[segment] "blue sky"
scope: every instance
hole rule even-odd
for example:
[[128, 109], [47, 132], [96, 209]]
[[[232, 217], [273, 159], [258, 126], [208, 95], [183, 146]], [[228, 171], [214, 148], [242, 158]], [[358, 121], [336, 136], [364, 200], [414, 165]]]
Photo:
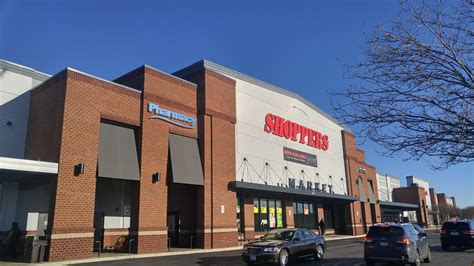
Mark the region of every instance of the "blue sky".
[[[364, 34], [370, 34], [376, 24], [388, 25], [398, 10], [398, 1], [242, 1], [75, 1], [40, 1], [0, 0], [0, 58], [28, 66], [46, 73], [53, 74], [68, 66], [108, 79], [112, 79], [138, 66], [146, 64], [167, 72], [171, 72], [204, 58], [298, 93], [329, 113], [333, 114], [328, 91], [343, 89], [355, 81], [343, 79], [342, 66], [362, 58], [361, 49], [364, 44]], [[381, 157], [376, 151], [381, 149], [372, 143], [365, 143], [361, 146], [366, 152], [366, 161], [376, 167], [378, 171], [392, 174], [401, 178], [403, 184], [407, 175], [416, 175], [428, 180], [437, 192], [443, 192], [456, 197], [459, 206], [474, 205], [474, 167], [473, 163], [455, 166], [443, 171], [432, 171], [424, 161], [403, 161], [398, 158]]]

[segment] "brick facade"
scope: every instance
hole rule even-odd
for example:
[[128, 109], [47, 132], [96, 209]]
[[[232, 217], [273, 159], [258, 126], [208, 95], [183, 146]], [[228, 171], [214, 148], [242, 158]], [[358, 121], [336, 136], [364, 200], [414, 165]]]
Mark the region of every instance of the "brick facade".
[[408, 187], [395, 188], [393, 191], [393, 198], [395, 202], [398, 202], [414, 204], [420, 207], [416, 209], [417, 221], [424, 226], [428, 226], [428, 221], [429, 221], [428, 217], [429, 213], [428, 207], [426, 203], [426, 196], [425, 189], [421, 187], [416, 186], [412, 186]]
[[[360, 235], [366, 233], [370, 225], [381, 222], [381, 215], [380, 206], [378, 202], [378, 190], [376, 176], [376, 169], [365, 162], [365, 155], [364, 151], [358, 148], [355, 141], [355, 135], [344, 130], [342, 135], [344, 150], [347, 186], [349, 195], [360, 197], [358, 178], [360, 177], [362, 181], [366, 196], [368, 197], [369, 186], [369, 182], [371, 182], [375, 200], [375, 204], [358, 200], [350, 204], [348, 218], [349, 216], [351, 220], [346, 226], [349, 233], [353, 235]], [[360, 171], [360, 167], [366, 170], [364, 171]]]
[[[148, 67], [142, 66], [116, 79], [116, 83], [103, 80], [72, 69], [67, 69], [54, 76], [32, 91], [29, 123], [26, 154], [29, 159], [58, 162], [59, 168], [48, 224], [51, 236], [48, 260], [53, 261], [91, 257], [94, 245], [94, 216], [96, 176], [100, 121], [106, 121], [136, 128], [141, 180], [132, 190], [130, 228], [104, 230], [102, 247], [111, 246], [123, 235], [135, 239], [131, 249], [137, 253], [157, 252], [166, 250], [168, 245], [167, 226], [168, 182], [165, 177], [160, 182], [152, 183], [152, 175], [158, 172], [164, 177], [168, 176], [169, 134], [175, 134], [198, 139], [203, 166], [205, 186], [187, 190], [183, 187], [183, 196], [180, 200], [196, 203], [197, 208], [191, 208], [182, 203], [182, 231], [179, 242], [186, 247], [215, 248], [236, 246], [238, 236], [235, 217], [236, 194], [228, 189], [228, 182], [235, 180], [235, 81], [213, 72], [203, 71], [194, 75], [195, 84]], [[147, 106], [149, 102], [158, 103], [161, 107], [198, 118], [198, 125], [192, 129], [185, 129], [160, 120], [148, 119]], [[74, 166], [80, 163], [85, 165], [84, 174], [74, 176]]]

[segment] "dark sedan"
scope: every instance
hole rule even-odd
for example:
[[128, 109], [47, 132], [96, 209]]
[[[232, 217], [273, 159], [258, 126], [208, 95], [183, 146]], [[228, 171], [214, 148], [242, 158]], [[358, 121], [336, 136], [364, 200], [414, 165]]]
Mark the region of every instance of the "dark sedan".
[[325, 241], [324, 237], [315, 234], [313, 231], [305, 229], [278, 229], [269, 232], [258, 241], [248, 243], [243, 247], [242, 258], [247, 264], [260, 263], [277, 263], [281, 265], [287, 265], [292, 260], [299, 258], [308, 258], [312, 257], [316, 260], [321, 260], [323, 257], [325, 249]]

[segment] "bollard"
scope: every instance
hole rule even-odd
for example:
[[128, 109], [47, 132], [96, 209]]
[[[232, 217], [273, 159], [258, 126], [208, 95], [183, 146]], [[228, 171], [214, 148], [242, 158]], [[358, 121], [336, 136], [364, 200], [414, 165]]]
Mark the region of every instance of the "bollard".
[[170, 247], [171, 239], [172, 238], [168, 237], [168, 251], [170, 251]]
[[127, 253], [131, 254], [131, 250], [132, 244], [134, 241], [134, 239], [130, 239], [129, 242], [129, 252]]
[[192, 234], [190, 237], [190, 247], [192, 250], [193, 246], [193, 240], [194, 236]]
[[95, 243], [97, 244], [98, 242], [98, 257], [100, 257], [101, 253], [101, 241], [96, 241]]

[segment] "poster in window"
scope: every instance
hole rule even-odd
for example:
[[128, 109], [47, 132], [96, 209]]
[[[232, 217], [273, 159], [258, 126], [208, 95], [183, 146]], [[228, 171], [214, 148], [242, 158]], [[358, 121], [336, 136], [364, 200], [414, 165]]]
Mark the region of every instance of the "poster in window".
[[276, 226], [275, 227], [276, 218], [275, 220], [275, 216], [274, 212], [272, 215], [271, 212], [269, 216], [270, 220], [270, 228], [275, 228]]
[[309, 213], [309, 208], [304, 208], [304, 215], [308, 215]]
[[262, 206], [261, 208], [261, 212], [262, 214], [266, 214], [267, 212], [267, 207]]
[[276, 215], [277, 221], [277, 228], [282, 228], [283, 226], [283, 221], [282, 208], [277, 208], [277, 217]]
[[254, 214], [258, 214], [259, 212], [259, 208], [254, 206], [253, 208]]

